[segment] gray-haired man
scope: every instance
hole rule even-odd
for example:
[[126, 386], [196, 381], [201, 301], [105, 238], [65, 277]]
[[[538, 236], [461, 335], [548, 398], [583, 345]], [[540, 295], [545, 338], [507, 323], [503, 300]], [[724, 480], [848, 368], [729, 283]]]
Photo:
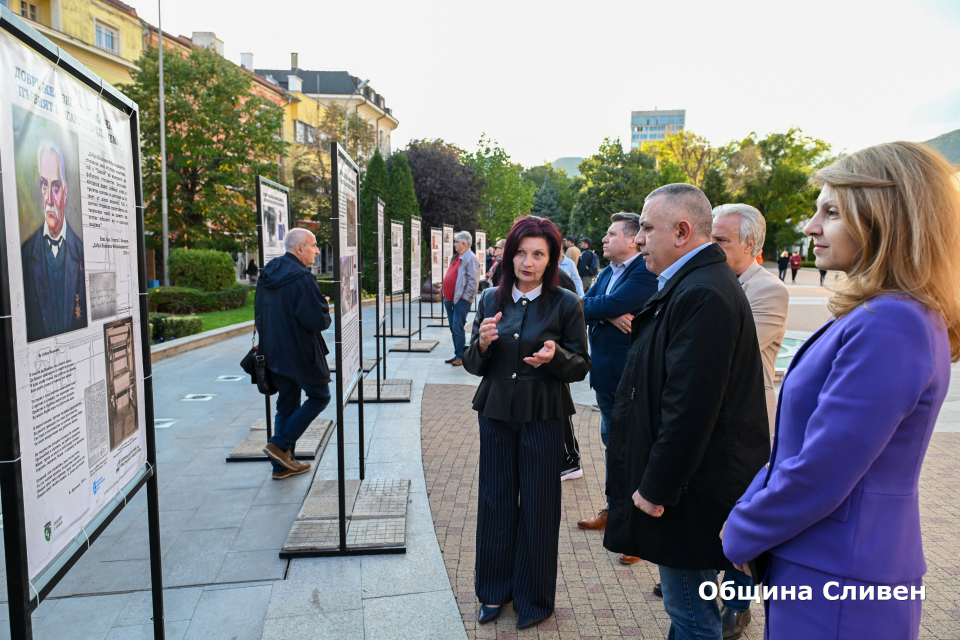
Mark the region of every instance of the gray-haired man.
[[454, 247], [457, 254], [451, 261], [444, 277], [442, 286], [445, 308], [447, 313], [454, 345], [454, 357], [445, 361], [454, 366], [462, 366], [462, 357], [465, 345], [465, 329], [466, 317], [477, 294], [479, 281], [479, 260], [470, 248], [473, 241], [471, 234], [466, 231], [460, 231], [454, 237]]
[[[784, 283], [771, 272], [761, 267], [756, 258], [764, 243], [766, 226], [764, 217], [756, 208], [745, 204], [724, 204], [713, 209], [712, 240], [726, 252], [728, 263], [736, 275], [745, 293], [753, 315], [760, 349], [766, 401], [771, 434], [774, 428], [777, 401], [773, 383], [775, 362], [784, 338], [789, 300], [789, 293]], [[724, 640], [739, 638], [751, 620], [750, 600], [724, 599], [721, 611], [722, 631]], [[726, 573], [723, 580], [733, 580], [736, 586], [752, 587], [752, 579], [743, 572], [733, 570]]]

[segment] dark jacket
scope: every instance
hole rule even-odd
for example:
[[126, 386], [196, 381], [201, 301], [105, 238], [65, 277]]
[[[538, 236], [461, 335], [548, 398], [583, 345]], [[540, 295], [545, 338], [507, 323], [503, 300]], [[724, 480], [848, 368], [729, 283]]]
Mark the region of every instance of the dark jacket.
[[627, 313], [637, 314], [650, 296], [657, 292], [657, 281], [655, 276], [647, 270], [643, 259], [639, 255], [627, 268], [626, 272], [618, 279], [609, 295], [605, 293], [612, 274], [612, 265], [608, 265], [599, 275], [591, 288], [585, 294], [583, 300], [585, 317], [590, 329], [591, 352], [595, 365], [590, 374], [590, 384], [597, 391], [612, 393], [616, 390], [623, 372], [627, 352], [630, 346], [630, 336], [606, 322], [606, 318], [615, 318]]
[[578, 274], [582, 277], [594, 277], [598, 275], [599, 269], [596, 268], [599, 266], [599, 261], [595, 253], [590, 249], [585, 249], [581, 254], [577, 264]]
[[[769, 430], [758, 339], [749, 303], [721, 248], [713, 244], [698, 253], [667, 281], [663, 290], [651, 297], [633, 323], [633, 339], [611, 417], [607, 491], [611, 501], [603, 545], [610, 550], [636, 556], [657, 564], [678, 569], [726, 569], [732, 566], [723, 553], [719, 532], [732, 508], [770, 456]], [[631, 497], [637, 489], [646, 500], [665, 507], [663, 516], [655, 519], [636, 508]]]
[[[479, 299], [470, 344], [463, 354], [464, 369], [483, 378], [473, 399], [473, 409], [491, 418], [524, 423], [576, 414], [568, 383], [584, 380], [591, 366], [581, 300], [575, 293], [560, 289], [549, 295], [542, 295], [525, 305], [522, 301], [508, 303], [497, 326], [498, 337], [483, 356], [479, 351], [479, 326], [484, 318], [496, 315], [495, 298], [496, 288], [484, 290]], [[552, 361], [537, 368], [522, 361], [541, 349], [546, 340], [555, 340], [556, 350]]]
[[65, 227], [63, 246], [65, 256], [62, 268], [63, 278], [63, 290], [59, 313], [54, 313], [54, 299], [53, 288], [46, 262], [43, 230], [42, 226], [23, 243], [21, 251], [24, 286], [24, 302], [27, 325], [27, 341], [30, 342], [85, 328], [88, 324], [83, 246], [81, 239], [74, 233], [68, 223], [64, 221]]
[[315, 277], [293, 254], [287, 253], [268, 262], [261, 271], [255, 298], [255, 319], [257, 329], [260, 333], [260, 346], [269, 370], [303, 383], [317, 385], [330, 383], [330, 374], [326, 359], [329, 352], [321, 333], [331, 325], [328, 300], [320, 293]]
[[786, 270], [790, 264], [790, 260], [789, 256], [782, 256], [777, 259], [778, 268], [781, 270]]

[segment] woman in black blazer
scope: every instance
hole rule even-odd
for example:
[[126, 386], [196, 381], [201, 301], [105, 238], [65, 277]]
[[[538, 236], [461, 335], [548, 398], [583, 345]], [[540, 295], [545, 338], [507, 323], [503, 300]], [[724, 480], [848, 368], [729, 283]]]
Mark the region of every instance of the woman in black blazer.
[[581, 298], [559, 287], [560, 232], [549, 219], [527, 216], [516, 221], [508, 236], [501, 264], [502, 278], [498, 287], [485, 290], [479, 300], [471, 342], [463, 355], [464, 369], [483, 378], [472, 405], [478, 412], [481, 447], [479, 467], [479, 494], [475, 588], [482, 606], [477, 622], [484, 624], [498, 618], [504, 604], [512, 601], [519, 618], [518, 629], [533, 627], [552, 614], [555, 602], [561, 499], [560, 475], [564, 449], [564, 430], [567, 417], [575, 413], [568, 383], [584, 380], [591, 367]]

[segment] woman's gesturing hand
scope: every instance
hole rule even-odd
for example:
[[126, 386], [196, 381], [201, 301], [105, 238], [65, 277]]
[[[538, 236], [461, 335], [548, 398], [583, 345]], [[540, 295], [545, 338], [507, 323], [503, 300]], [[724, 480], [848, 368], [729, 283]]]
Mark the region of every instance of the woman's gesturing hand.
[[536, 368], [543, 364], [550, 362], [554, 356], [556, 348], [555, 342], [551, 340], [547, 340], [539, 351], [532, 356], [524, 358], [524, 362], [535, 367]]
[[502, 316], [502, 312], [498, 312], [495, 316], [489, 318], [485, 318], [481, 323], [479, 331], [479, 345], [481, 353], [485, 353], [493, 341], [497, 340], [498, 336], [497, 325]]

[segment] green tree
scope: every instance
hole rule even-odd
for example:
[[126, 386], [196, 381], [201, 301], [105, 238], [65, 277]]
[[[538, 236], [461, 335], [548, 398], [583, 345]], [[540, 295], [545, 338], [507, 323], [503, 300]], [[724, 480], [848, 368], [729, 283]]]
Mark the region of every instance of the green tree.
[[[360, 203], [361, 239], [361, 263], [363, 271], [363, 287], [365, 291], [376, 292], [376, 270], [375, 265], [377, 258], [377, 233], [382, 233], [383, 229], [377, 229], [377, 197], [386, 203], [390, 186], [390, 177], [387, 165], [380, 152], [377, 148], [368, 163], [362, 183]], [[388, 246], [390, 242], [384, 242], [384, 248]]]
[[139, 105], [145, 220], [150, 246], [159, 247], [162, 240], [161, 207], [161, 165], [166, 164], [168, 178], [169, 228], [172, 246], [204, 247], [233, 251], [255, 245], [255, 176], [259, 174], [277, 180], [281, 179], [279, 161], [285, 154], [287, 145], [280, 136], [283, 114], [281, 108], [265, 99], [252, 94], [250, 74], [208, 49], [196, 48], [186, 57], [170, 54], [164, 58], [166, 130], [166, 159], [160, 156], [158, 65], [157, 48], [150, 48], [143, 53], [131, 75], [132, 83], [119, 88]]
[[606, 138], [597, 153], [581, 162], [579, 169], [582, 175], [573, 179], [574, 205], [571, 215], [570, 232], [577, 237], [589, 237], [597, 244], [605, 234], [612, 214], [622, 211], [640, 213], [645, 195], [658, 186], [658, 173], [655, 168], [655, 159], [648, 151], [634, 150], [625, 153], [619, 140]]
[[[377, 134], [375, 128], [360, 116], [355, 110], [351, 110], [349, 118], [349, 143], [347, 147], [348, 154], [355, 161], [362, 171], [366, 168], [367, 163], [378, 148]], [[343, 145], [345, 129], [345, 107], [334, 104], [324, 107], [324, 114], [319, 127], [322, 134], [315, 137], [314, 145], [319, 147], [320, 151], [329, 155], [330, 141], [334, 140], [339, 142]]]
[[558, 203], [558, 194], [549, 181], [545, 179], [535, 194], [534, 202], [531, 208], [531, 213], [538, 216], [549, 218], [557, 225], [559, 229], [563, 230], [567, 227], [568, 221], [561, 210]]
[[715, 166], [710, 168], [707, 172], [701, 188], [713, 207], [732, 202], [732, 196], [725, 176], [720, 167]]
[[478, 218], [478, 228], [487, 232], [489, 238], [505, 237], [516, 219], [529, 213], [533, 204], [536, 186], [521, 179], [522, 166], [511, 161], [509, 156], [495, 140], [489, 139], [483, 134], [478, 143], [478, 150], [473, 154], [465, 154], [462, 159], [465, 164], [472, 165], [480, 179], [484, 181]]
[[569, 223], [570, 215], [574, 202], [574, 194], [572, 190], [572, 180], [563, 169], [554, 168], [550, 163], [529, 168], [523, 171], [522, 176], [525, 181], [529, 182], [539, 189], [546, 179], [557, 193], [556, 199], [560, 212], [560, 219], [564, 222], [561, 231], [566, 233]]
[[710, 144], [706, 139], [688, 130], [681, 130], [673, 134], [667, 135], [664, 139], [645, 144], [643, 148], [654, 155], [661, 164], [659, 171], [664, 172], [663, 163], [669, 163], [675, 173], [681, 172], [686, 175], [685, 179], [660, 180], [662, 184], [668, 184], [674, 182], [684, 182], [692, 184], [702, 189], [709, 170], [717, 164], [722, 156]]
[[[386, 198], [387, 206], [385, 210], [385, 224], [389, 225], [392, 219], [404, 224], [404, 238], [409, 239], [411, 230], [410, 219], [411, 215], [419, 215], [419, 207], [409, 164], [405, 154], [397, 151], [390, 160], [388, 197]], [[404, 273], [405, 289], [409, 288], [410, 246], [410, 241], [404, 241]]]

